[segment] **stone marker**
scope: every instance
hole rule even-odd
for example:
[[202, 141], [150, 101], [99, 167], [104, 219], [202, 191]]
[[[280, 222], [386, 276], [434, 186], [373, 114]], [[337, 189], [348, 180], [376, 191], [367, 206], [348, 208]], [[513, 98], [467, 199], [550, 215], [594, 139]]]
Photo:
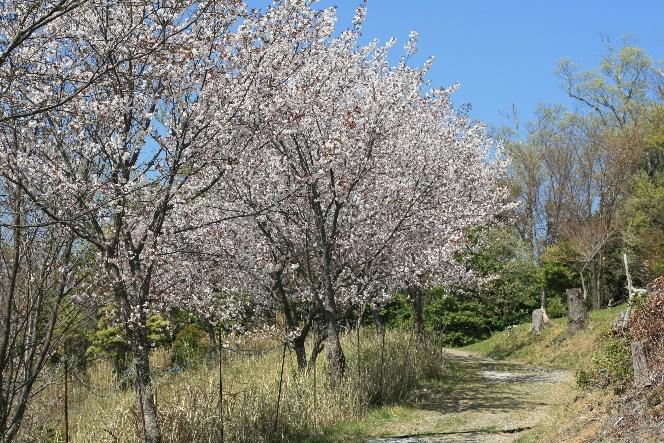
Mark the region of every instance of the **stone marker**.
[[532, 327], [531, 332], [539, 335], [542, 331], [547, 318], [545, 311], [542, 309], [536, 309], [532, 311]]
[[588, 314], [586, 304], [581, 291], [579, 288], [566, 289], [569, 322], [568, 327], [568, 332], [573, 334], [585, 328]]

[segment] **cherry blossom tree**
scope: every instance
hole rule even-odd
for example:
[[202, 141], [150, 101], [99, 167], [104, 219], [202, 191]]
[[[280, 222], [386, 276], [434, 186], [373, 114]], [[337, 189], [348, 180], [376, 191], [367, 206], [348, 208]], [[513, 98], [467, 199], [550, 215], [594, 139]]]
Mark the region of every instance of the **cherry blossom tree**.
[[[218, 166], [224, 171], [224, 179], [217, 182], [212, 191], [198, 199], [195, 204], [177, 205], [172, 236], [165, 237], [160, 279], [164, 282], [162, 294], [164, 305], [175, 305], [194, 311], [207, 321], [216, 324], [229, 322], [246, 311], [247, 304], [253, 304], [257, 312], [265, 312], [280, 307], [287, 325], [284, 335], [291, 336], [301, 368], [306, 364], [304, 341], [318, 311], [317, 307], [302, 302], [310, 299], [308, 290], [301, 294], [302, 283], [296, 284], [297, 264], [284, 260], [287, 245], [277, 245], [267, 230], [267, 214], [279, 212], [298, 188], [274, 184], [263, 178], [261, 170], [274, 159], [264, 153], [268, 137], [275, 128], [272, 122], [280, 110], [278, 103], [284, 96], [276, 94], [303, 70], [312, 70], [310, 59], [314, 52], [319, 59], [323, 57], [332, 34], [336, 17], [334, 9], [316, 10], [310, 7], [308, 1], [293, 0], [276, 3], [257, 19], [247, 19], [239, 29], [240, 40], [250, 39], [263, 51], [258, 55], [248, 55], [245, 59], [251, 64], [261, 63], [271, 69], [252, 73], [251, 95], [262, 99], [247, 102], [243, 115], [236, 115], [236, 122], [251, 132], [251, 142], [230, 161]], [[197, 295], [183, 299], [179, 294], [183, 292]], [[188, 185], [197, 186], [194, 178]], [[269, 193], [263, 186], [271, 186]], [[232, 223], [220, 223], [232, 219]]]
[[[23, 76], [3, 85], [1, 179], [44, 215], [41, 223], [65, 229], [75, 240], [95, 251], [95, 265], [103, 271], [80, 297], [112, 297], [127, 328], [136, 376], [136, 394], [145, 442], [161, 441], [150, 372], [146, 320], [151, 310], [179, 306], [206, 315], [212, 322], [229, 322], [250, 304], [255, 313], [280, 305], [293, 340], [301, 347], [317, 315], [325, 325], [326, 348], [332, 382], [342, 381], [345, 360], [339, 337], [339, 324], [356, 306], [379, 302], [391, 288], [447, 282], [455, 253], [467, 228], [487, 222], [503, 210], [502, 162], [486, 158], [491, 143], [481, 126], [472, 124], [452, 107], [449, 97], [453, 90], [430, 89], [424, 79], [430, 63], [420, 68], [409, 67], [409, 57], [415, 50], [416, 34], [410, 36], [402, 62], [391, 67], [387, 56], [394, 43], [358, 45], [365, 8], [358, 9], [353, 28], [334, 36], [335, 10], [316, 10], [308, 0], [279, 0], [263, 13], [247, 12], [240, 0], [90, 1], [77, 3], [66, 19], [47, 20], [19, 44], [4, 43], [3, 54], [18, 62], [0, 66], [23, 66]], [[5, 32], [3, 42], [16, 40]]]
[[[112, 297], [127, 328], [136, 377], [135, 387], [144, 441], [161, 441], [150, 372], [146, 320], [150, 310], [175, 305], [196, 305], [203, 296], [173, 291], [183, 287], [181, 279], [168, 278], [167, 265], [182, 270], [182, 263], [168, 259], [177, 255], [167, 247], [184, 232], [202, 232], [224, 220], [260, 213], [264, 209], [240, 207], [231, 200], [211, 201], [206, 198], [242, 162], [261, 149], [261, 142], [255, 140], [263, 124], [257, 117], [272, 100], [273, 90], [299, 67], [291, 57], [300, 53], [319, 32], [329, 36], [334, 26], [333, 14], [313, 11], [305, 0], [281, 1], [264, 13], [248, 12], [240, 1], [200, 1], [170, 0], [163, 2], [118, 0], [81, 2], [75, 14], [39, 29], [43, 51], [30, 44], [18, 45], [10, 53], [17, 60], [37, 61], [43, 75], [27, 76], [26, 85], [30, 93], [18, 94], [5, 101], [6, 115], [0, 164], [3, 178], [48, 218], [96, 251], [96, 266], [104, 272], [82, 297]], [[218, 313], [235, 311], [242, 297], [231, 303], [205, 298], [208, 307], [219, 306]], [[199, 275], [207, 268], [204, 254], [198, 253], [193, 262]], [[36, 91], [47, 97], [36, 105], [29, 101]], [[51, 98], [65, 91], [66, 99]], [[209, 297], [220, 286], [210, 286]], [[303, 46], [291, 47], [298, 40]]]
[[[198, 282], [209, 291], [222, 285], [225, 292], [250, 292], [280, 301], [289, 327], [298, 322], [297, 339], [305, 339], [313, 318], [320, 313], [326, 329], [326, 347], [332, 382], [339, 383], [343, 377], [345, 360], [339, 337], [339, 324], [356, 306], [380, 302], [387, 288], [418, 287], [446, 282], [466, 276], [453, 261], [455, 251], [461, 246], [467, 228], [489, 222], [505, 210], [504, 162], [487, 156], [495, 146], [481, 125], [471, 124], [465, 116], [455, 111], [449, 99], [453, 89], [425, 91], [428, 63], [422, 68], [409, 67], [408, 58], [415, 50], [416, 34], [411, 35], [403, 60], [396, 66], [389, 66], [388, 53], [394, 42], [381, 46], [375, 42], [363, 47], [357, 44], [364, 10], [361, 6], [355, 20], [355, 28], [334, 37], [330, 30], [316, 39], [293, 41], [290, 60], [297, 60], [298, 69], [282, 75], [276, 65], [273, 75], [284, 80], [271, 83], [270, 100], [252, 113], [256, 134], [253, 142], [261, 149], [247, 149], [209, 198], [208, 206], [222, 219], [229, 211], [254, 215], [237, 222], [216, 225], [205, 235], [204, 250], [228, 258], [216, 263], [218, 273], [208, 269]], [[222, 274], [234, 275], [240, 270], [248, 273], [244, 277], [229, 279]], [[293, 315], [293, 302], [308, 307]], [[228, 244], [244, 245], [240, 248], [228, 248]], [[260, 282], [259, 287], [246, 284]]]
[[[243, 148], [232, 120], [247, 98], [249, 80], [236, 70], [249, 64], [230, 55], [240, 46], [254, 48], [252, 41], [235, 40], [230, 31], [244, 13], [243, 4], [233, 1], [192, 2], [176, 0], [161, 2], [121, 0], [109, 2], [85, 2], [52, 32], [44, 28], [42, 69], [54, 75], [90, 79], [101, 69], [108, 69], [107, 75], [99, 76], [82, 91], [50, 110], [11, 120], [3, 127], [2, 175], [9, 185], [14, 186], [43, 213], [96, 251], [95, 260], [104, 277], [106, 292], [113, 297], [127, 328], [136, 377], [136, 390], [144, 440], [155, 443], [161, 439], [154, 402], [148, 356], [147, 315], [153, 304], [155, 254], [160, 236], [177, 199], [194, 200], [224, 174], [218, 165], [231, 158], [233, 149]], [[36, 75], [28, 86], [49, 95], [62, 86]], [[19, 97], [10, 114], [15, 115], [31, 105], [27, 94]], [[33, 46], [24, 44], [13, 51], [11, 57], [32, 57]], [[76, 36], [71, 45], [49, 36]], [[198, 187], [185, 186], [194, 176], [198, 178]], [[67, 84], [65, 91], [77, 87]]]

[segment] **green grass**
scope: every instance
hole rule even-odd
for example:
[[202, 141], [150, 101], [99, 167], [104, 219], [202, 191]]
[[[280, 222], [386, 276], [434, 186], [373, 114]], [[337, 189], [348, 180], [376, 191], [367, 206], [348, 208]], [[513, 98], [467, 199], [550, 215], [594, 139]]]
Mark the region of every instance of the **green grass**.
[[413, 419], [417, 410], [411, 407], [403, 406], [386, 406], [373, 410], [361, 419], [348, 421], [325, 429], [319, 434], [308, 439], [305, 443], [325, 443], [360, 442], [365, 441], [375, 434], [375, 430], [384, 428], [388, 424], [401, 421], [409, 421]]
[[588, 328], [570, 337], [567, 333], [567, 319], [555, 319], [551, 321], [540, 335], [531, 334], [531, 324], [523, 324], [515, 326], [511, 331], [503, 331], [495, 334], [486, 340], [467, 346], [461, 349], [495, 358], [550, 367], [576, 370], [588, 367], [593, 357], [600, 348], [603, 336], [610, 330], [612, 322], [617, 318], [618, 314], [626, 309], [625, 304], [614, 307], [590, 312]]

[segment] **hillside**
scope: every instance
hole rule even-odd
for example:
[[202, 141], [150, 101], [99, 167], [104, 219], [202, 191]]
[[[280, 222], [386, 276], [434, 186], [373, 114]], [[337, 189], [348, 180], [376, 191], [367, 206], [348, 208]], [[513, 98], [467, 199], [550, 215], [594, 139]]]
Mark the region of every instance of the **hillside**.
[[575, 370], [586, 368], [592, 363], [592, 358], [600, 349], [603, 336], [610, 331], [611, 324], [618, 314], [626, 308], [625, 304], [614, 307], [590, 312], [590, 319], [587, 329], [570, 337], [566, 336], [567, 318], [552, 319], [541, 335], [534, 335], [530, 333], [531, 323], [516, 325], [511, 329], [494, 334], [489, 339], [461, 348], [467, 351], [498, 359], [505, 359], [515, 362]]

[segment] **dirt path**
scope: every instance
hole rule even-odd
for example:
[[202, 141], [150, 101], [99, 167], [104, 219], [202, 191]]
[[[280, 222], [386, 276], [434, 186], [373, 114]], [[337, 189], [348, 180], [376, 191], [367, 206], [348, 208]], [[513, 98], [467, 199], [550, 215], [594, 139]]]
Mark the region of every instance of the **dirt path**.
[[377, 438], [369, 439], [369, 443], [497, 442], [528, 441], [528, 431], [544, 420], [552, 406], [570, 401], [573, 394], [573, 375], [569, 372], [501, 362], [454, 350], [448, 350], [450, 376], [419, 391], [409, 406], [407, 413], [398, 413], [384, 421], [370, 433]]

